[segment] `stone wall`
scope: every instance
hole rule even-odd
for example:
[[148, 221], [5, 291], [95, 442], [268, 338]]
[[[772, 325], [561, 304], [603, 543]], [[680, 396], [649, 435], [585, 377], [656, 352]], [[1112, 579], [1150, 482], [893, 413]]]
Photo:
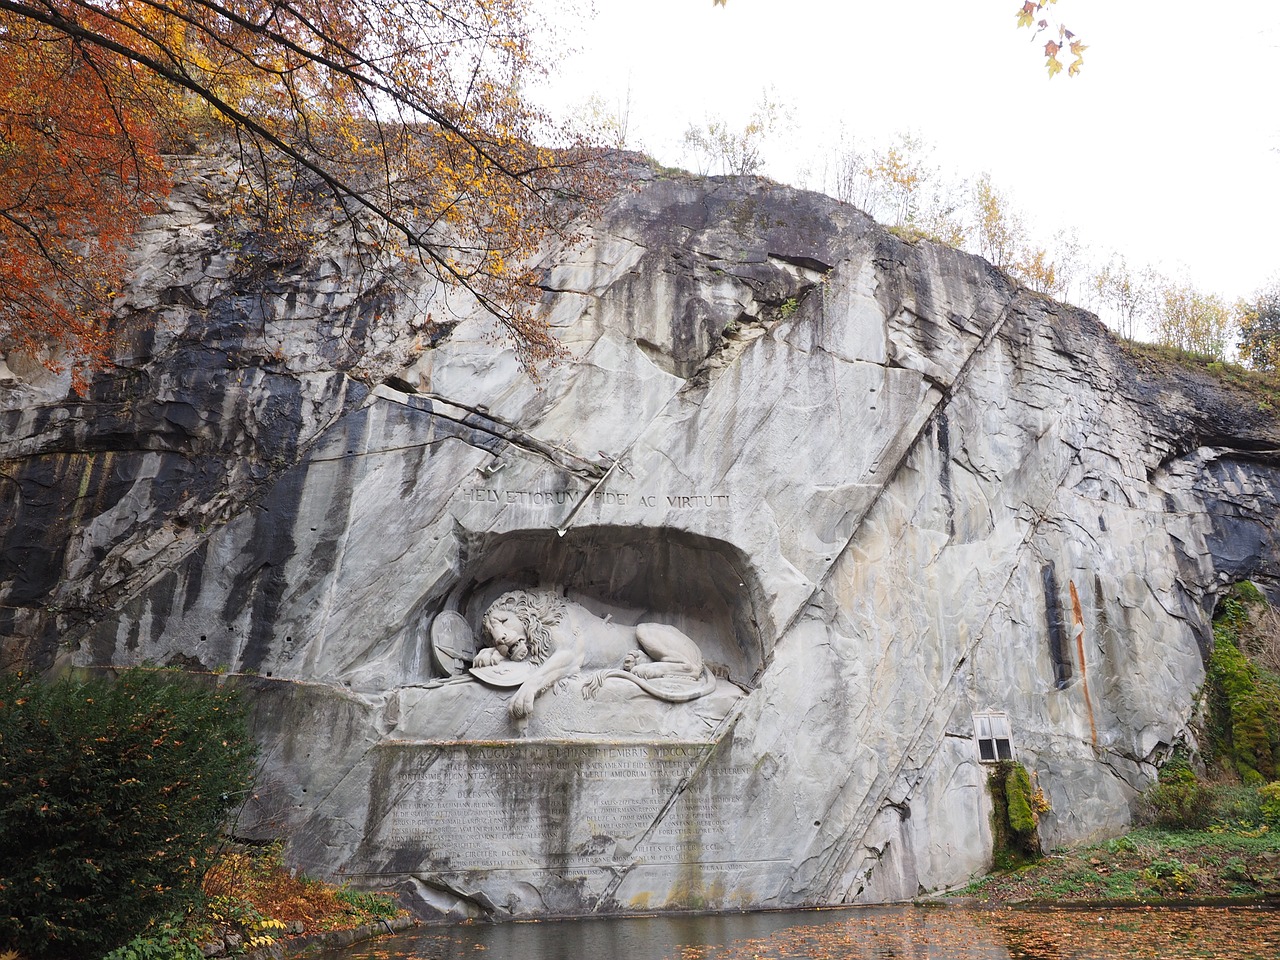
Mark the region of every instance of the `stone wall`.
[[[261, 784], [236, 828], [243, 834], [288, 836], [291, 859], [312, 872], [406, 891], [427, 915], [504, 917], [670, 909], [736, 909], [889, 900], [962, 883], [991, 863], [990, 801], [974, 735], [976, 713], [1007, 716], [1014, 754], [1035, 773], [1052, 806], [1039, 827], [1046, 848], [1116, 833], [1195, 709], [1216, 595], [1246, 577], [1276, 597], [1280, 429], [1256, 401], [1195, 373], [1131, 360], [1092, 316], [1022, 290], [982, 260], [941, 246], [904, 243], [849, 206], [757, 180], [665, 178], [644, 170], [572, 247], [547, 254], [543, 306], [568, 355], [534, 381], [471, 305], [408, 274], [368, 279], [336, 230], [301, 264], [227, 238], [196, 172], [141, 235], [124, 313], [138, 319], [117, 368], [76, 399], [61, 379], [11, 360], [1, 386], [0, 632], [9, 664], [104, 666], [148, 663], [223, 673], [250, 697], [266, 760]], [[466, 671], [486, 641], [485, 610], [512, 589], [566, 600], [556, 660]], [[645, 692], [615, 652], [670, 633], [690, 640], [706, 665]]]

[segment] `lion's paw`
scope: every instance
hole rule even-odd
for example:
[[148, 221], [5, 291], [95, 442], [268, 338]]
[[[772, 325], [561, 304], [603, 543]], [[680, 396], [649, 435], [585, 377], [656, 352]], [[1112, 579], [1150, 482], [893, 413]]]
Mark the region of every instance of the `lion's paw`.
[[482, 668], [493, 666], [501, 662], [504, 658], [496, 648], [488, 647], [478, 651], [473, 660], [473, 666]]
[[527, 719], [532, 713], [534, 698], [533, 693], [520, 690], [513, 699], [509, 707], [509, 714], [512, 720], [519, 721]]

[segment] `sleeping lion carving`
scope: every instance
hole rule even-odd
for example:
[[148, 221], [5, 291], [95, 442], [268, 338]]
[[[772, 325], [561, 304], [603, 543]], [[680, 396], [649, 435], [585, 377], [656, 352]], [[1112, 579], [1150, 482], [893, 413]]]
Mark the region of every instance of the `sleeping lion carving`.
[[691, 701], [715, 691], [718, 681], [705, 664], [696, 642], [669, 624], [643, 623], [633, 626], [615, 624], [553, 593], [516, 590], [501, 595], [487, 610], [482, 621], [486, 646], [476, 654], [472, 667], [484, 669], [509, 661], [527, 661], [535, 667], [522, 681], [508, 709], [512, 719], [518, 722], [528, 717], [538, 696], [561, 680], [596, 669], [583, 686], [584, 697], [593, 694], [609, 677], [631, 681], [650, 696], [672, 703]]

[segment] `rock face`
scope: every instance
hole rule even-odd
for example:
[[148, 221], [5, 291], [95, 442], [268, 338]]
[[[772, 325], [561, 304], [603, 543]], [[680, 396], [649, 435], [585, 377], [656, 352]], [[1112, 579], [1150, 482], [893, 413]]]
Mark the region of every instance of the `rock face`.
[[[674, 909], [758, 908], [898, 899], [961, 883], [991, 863], [991, 803], [975, 731], [1007, 731], [1011, 753], [1036, 774], [1052, 808], [1039, 823], [1046, 848], [1115, 833], [1195, 709], [1216, 595], [1246, 577], [1280, 600], [1280, 428], [1254, 400], [1192, 373], [1136, 364], [1091, 316], [1020, 289], [983, 261], [940, 245], [904, 243], [849, 206], [755, 180], [663, 178], [647, 173], [587, 230], [585, 242], [547, 255], [544, 307], [568, 355], [534, 382], [468, 305], [405, 276], [353, 289], [355, 253], [336, 230], [302, 264], [225, 239], [194, 177], [141, 237], [126, 309], [145, 318], [117, 369], [77, 400], [58, 379], [11, 364], [3, 385], [1, 628], [8, 662], [99, 666], [151, 663], [224, 674], [250, 697], [266, 766], [237, 830], [288, 837], [290, 858], [311, 872], [409, 892], [424, 914], [499, 917]], [[523, 591], [538, 616], [485, 618], [509, 591]], [[447, 301], [461, 322], [430, 327]]]

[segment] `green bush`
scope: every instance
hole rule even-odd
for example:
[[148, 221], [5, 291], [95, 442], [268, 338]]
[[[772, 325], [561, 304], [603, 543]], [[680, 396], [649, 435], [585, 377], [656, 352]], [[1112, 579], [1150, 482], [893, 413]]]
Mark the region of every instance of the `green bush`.
[[204, 954], [200, 946], [186, 934], [179, 918], [175, 917], [160, 923], [107, 954], [101, 960], [204, 960]]
[[1261, 801], [1261, 815], [1268, 824], [1280, 826], [1280, 782], [1274, 782], [1261, 787], [1258, 791]]
[[1262, 798], [1258, 787], [1218, 784], [1213, 787], [1212, 808], [1213, 818], [1223, 824], [1237, 826], [1256, 826], [1265, 821], [1262, 809]]
[[1167, 861], [1153, 860], [1147, 869], [1141, 871], [1140, 878], [1149, 887], [1166, 894], [1174, 893], [1185, 894], [1196, 889], [1200, 868], [1194, 863], [1183, 863], [1175, 858]]
[[1227, 712], [1231, 741], [1230, 753], [1238, 773], [1245, 784], [1261, 784], [1275, 773], [1273, 754], [1275, 735], [1275, 719], [1269, 714], [1267, 698], [1258, 686], [1255, 669], [1233, 642], [1218, 639], [1210, 664], [1210, 679], [1219, 686]]
[[399, 909], [398, 904], [392, 897], [384, 893], [356, 891], [345, 887], [336, 891], [336, 898], [346, 905], [350, 912], [368, 914], [378, 918], [390, 919], [396, 916]]
[[1213, 820], [1214, 810], [1210, 790], [1188, 769], [1179, 768], [1172, 771], [1162, 770], [1159, 781], [1145, 796], [1151, 806], [1151, 818], [1155, 824], [1166, 829], [1177, 830], [1201, 830]]
[[102, 955], [143, 933], [151, 920], [181, 911], [199, 897], [199, 885], [224, 818], [250, 784], [254, 753], [242, 710], [229, 694], [179, 682], [178, 675], [130, 670], [117, 679], [47, 684], [19, 674], [0, 675], [0, 947], [13, 947], [29, 958]]

